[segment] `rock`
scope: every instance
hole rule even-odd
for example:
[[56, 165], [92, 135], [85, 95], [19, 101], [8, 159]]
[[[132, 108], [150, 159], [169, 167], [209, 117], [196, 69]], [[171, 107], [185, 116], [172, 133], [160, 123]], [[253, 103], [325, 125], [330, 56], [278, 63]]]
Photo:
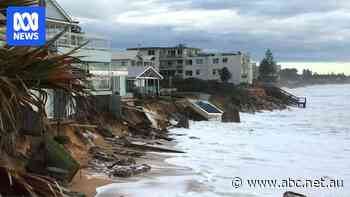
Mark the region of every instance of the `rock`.
[[90, 148], [89, 151], [90, 154], [95, 154], [100, 151], [102, 151], [102, 149], [101, 148], [97, 146], [94, 146]]
[[150, 166], [146, 164], [141, 164], [143, 165], [135, 165], [127, 167], [123, 167], [119, 166], [113, 168], [113, 170], [112, 175], [116, 177], [126, 178], [129, 177], [137, 175], [144, 173], [145, 173], [151, 170], [151, 166]]
[[115, 161], [115, 158], [111, 155], [109, 155], [103, 152], [96, 152], [93, 157], [98, 160], [102, 161], [109, 162]]
[[136, 163], [135, 159], [131, 158], [126, 158], [128, 159], [119, 159], [115, 162], [113, 162], [115, 163], [111, 166], [107, 168], [111, 168], [109, 169], [113, 168], [118, 165], [119, 166], [126, 166], [135, 165]]
[[175, 126], [179, 128], [184, 128], [189, 129], [189, 118], [184, 115], [180, 114], [179, 114], [176, 116], [180, 119], [178, 119], [178, 124]]
[[192, 136], [188, 138], [191, 138], [189, 139], [199, 140], [200, 138]]
[[142, 152], [132, 151], [120, 149], [115, 149], [114, 153], [120, 155], [124, 155], [132, 157], [141, 157], [146, 155], [146, 153]]
[[292, 192], [288, 192], [284, 193], [283, 197], [307, 197], [305, 195]]
[[113, 172], [113, 176], [118, 177], [125, 178], [133, 176], [133, 172], [131, 168], [124, 167], [120, 167], [116, 169]]
[[224, 112], [222, 118], [222, 122], [226, 123], [229, 122], [234, 122], [239, 123], [240, 121], [240, 115], [238, 110], [233, 108], [230, 109]]

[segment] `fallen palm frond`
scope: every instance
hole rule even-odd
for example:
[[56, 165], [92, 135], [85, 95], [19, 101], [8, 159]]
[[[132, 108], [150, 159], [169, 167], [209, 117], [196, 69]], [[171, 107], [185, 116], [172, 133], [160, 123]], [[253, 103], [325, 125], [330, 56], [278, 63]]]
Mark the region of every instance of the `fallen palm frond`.
[[20, 196], [43, 197], [50, 196], [55, 197], [63, 197], [63, 193], [62, 190], [56, 181], [49, 177], [20, 172], [4, 167], [0, 167], [0, 179], [1, 185], [0, 190], [0, 194], [4, 196]]
[[12, 6], [25, 6], [38, 5], [40, 2], [40, 0], [3, 0], [1, 1], [0, 2], [0, 11], [1, 13], [5, 13], [7, 7]]
[[5, 18], [6, 13], [6, 9], [10, 6], [27, 6], [40, 5], [41, 0], [1, 0], [0, 3], [0, 25], [5, 25], [6, 23], [6, 16]]
[[[46, 45], [37, 48], [29, 47], [12, 47], [8, 46], [0, 47], [0, 148], [3, 148], [11, 154], [11, 145], [13, 148], [15, 135], [21, 126], [21, 109], [26, 108], [30, 108], [38, 112], [44, 118], [46, 117], [45, 110], [45, 105], [48, 95], [46, 89], [61, 90], [67, 95], [67, 98], [84, 97], [87, 93], [85, 90], [87, 86], [87, 74], [80, 69], [72, 65], [80, 63], [79, 59], [71, 56], [79, 47], [66, 54], [59, 54], [50, 52], [50, 47], [66, 32], [64, 31], [47, 42]], [[2, 146], [8, 144], [4, 147]]]

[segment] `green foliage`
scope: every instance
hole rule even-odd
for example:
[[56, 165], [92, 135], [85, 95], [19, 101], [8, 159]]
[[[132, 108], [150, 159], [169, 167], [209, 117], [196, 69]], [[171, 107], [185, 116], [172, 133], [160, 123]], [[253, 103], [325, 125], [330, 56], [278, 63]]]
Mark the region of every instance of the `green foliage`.
[[229, 71], [227, 67], [225, 67], [219, 71], [221, 81], [227, 83], [232, 77], [232, 75], [230, 71]]
[[57, 143], [56, 141], [51, 138], [46, 138], [47, 161], [47, 165], [51, 167], [55, 167], [60, 169], [67, 170], [69, 173], [67, 178], [69, 182], [70, 181], [79, 169], [79, 164], [66, 150], [62, 145]]
[[261, 61], [259, 69], [259, 76], [261, 81], [268, 82], [275, 82], [277, 78], [277, 66], [275, 61], [271, 50], [269, 49], [268, 49], [265, 54], [265, 56], [263, 60]]
[[58, 143], [64, 145], [70, 143], [70, 140], [68, 136], [58, 136], [54, 137], [54, 140]]
[[350, 77], [345, 75], [344, 73], [337, 74], [331, 73], [333, 74], [319, 74], [316, 72], [312, 72], [312, 70], [308, 69], [303, 69], [302, 74], [298, 74], [298, 70], [294, 68], [290, 68], [292, 69], [284, 69], [280, 71], [281, 82], [293, 81], [293, 84], [302, 84], [300, 85], [307, 84], [322, 84], [343, 83], [349, 83], [350, 81]]
[[299, 79], [298, 70], [294, 68], [287, 68], [282, 70], [281, 69], [280, 74], [281, 80], [290, 80], [295, 81]]
[[309, 80], [313, 78], [313, 74], [311, 70], [308, 69], [304, 69], [302, 73], [302, 76], [303, 80]]
[[241, 82], [239, 86], [243, 88], [248, 88], [250, 86], [249, 83], [243, 82], [242, 83]]

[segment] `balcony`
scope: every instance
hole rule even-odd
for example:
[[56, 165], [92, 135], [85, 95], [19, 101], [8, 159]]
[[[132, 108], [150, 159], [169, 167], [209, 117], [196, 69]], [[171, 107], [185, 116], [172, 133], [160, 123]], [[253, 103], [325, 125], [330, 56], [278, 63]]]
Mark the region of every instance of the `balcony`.
[[[54, 45], [60, 53], [68, 53], [73, 49], [78, 47], [88, 42], [88, 44], [83, 47], [73, 55], [79, 57], [80, 57], [82, 61], [88, 62], [92, 62], [111, 63], [111, 41], [105, 38], [94, 36], [89, 35], [82, 33], [75, 33], [67, 32], [59, 38]], [[48, 29], [47, 32], [47, 39], [52, 38], [59, 33], [59, 32]]]
[[[90, 50], [110, 50], [111, 48], [111, 41], [105, 38], [96, 36], [89, 35], [82, 33], [76, 33], [66, 32], [65, 34], [61, 36], [55, 44], [56, 48], [57, 47], [76, 48], [87, 42], [89, 43], [87, 45], [83, 47], [83, 49]], [[50, 29], [48, 29], [47, 34], [47, 38], [48, 40], [52, 38], [60, 32], [56, 31], [50, 31]]]

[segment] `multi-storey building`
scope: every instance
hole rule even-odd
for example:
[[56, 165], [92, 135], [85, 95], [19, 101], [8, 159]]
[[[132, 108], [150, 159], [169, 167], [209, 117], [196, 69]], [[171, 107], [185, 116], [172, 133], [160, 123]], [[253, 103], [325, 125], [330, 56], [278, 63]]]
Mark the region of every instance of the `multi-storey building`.
[[[66, 53], [84, 44], [87, 44], [73, 54], [81, 59], [82, 63], [76, 66], [86, 70], [94, 75], [94, 77], [90, 79], [91, 84], [92, 94], [97, 95], [110, 95], [116, 93], [125, 93], [125, 85], [123, 86], [124, 79], [123, 76], [127, 76], [128, 74], [127, 70], [111, 66], [111, 59], [112, 55], [111, 48], [111, 41], [101, 36], [99, 36], [88, 34], [82, 31], [78, 21], [73, 20], [71, 16], [60, 6], [56, 0], [40, 0], [40, 6], [46, 6], [46, 27], [47, 41], [59, 33], [65, 30], [67, 31], [54, 43], [54, 49], [59, 53]], [[56, 95], [49, 90], [51, 96], [49, 97], [47, 105], [47, 110], [49, 117], [54, 117], [57, 112], [54, 112], [56, 108], [62, 108], [56, 106], [58, 100]], [[71, 112], [63, 112], [68, 114]]]
[[203, 53], [201, 49], [189, 47], [183, 45], [179, 45], [175, 47], [147, 47], [131, 48], [127, 51], [138, 51], [142, 55], [154, 55], [154, 65], [165, 78], [176, 77], [185, 79], [188, 78], [196, 78], [204, 80], [220, 80], [220, 70], [227, 66], [233, 77], [228, 81], [235, 84], [246, 83], [251, 84], [253, 81], [253, 69], [251, 64], [249, 55], [240, 52], [234, 53]]
[[182, 78], [185, 65], [186, 65], [186, 58], [196, 56], [201, 50], [197, 48], [193, 48], [182, 45], [179, 45], [175, 47], [145, 47], [133, 48], [129, 48], [128, 51], [138, 51], [141, 56], [154, 56], [154, 65], [156, 69], [160, 71], [163, 76], [168, 77], [175, 77], [177, 76]]
[[225, 67], [229, 70], [232, 76], [228, 82], [235, 84], [239, 84], [244, 83], [251, 84], [253, 80], [253, 72], [249, 56], [240, 52], [236, 53], [201, 53], [194, 57], [187, 58], [183, 78], [198, 78], [204, 80], [213, 80], [220, 81], [220, 71]]

